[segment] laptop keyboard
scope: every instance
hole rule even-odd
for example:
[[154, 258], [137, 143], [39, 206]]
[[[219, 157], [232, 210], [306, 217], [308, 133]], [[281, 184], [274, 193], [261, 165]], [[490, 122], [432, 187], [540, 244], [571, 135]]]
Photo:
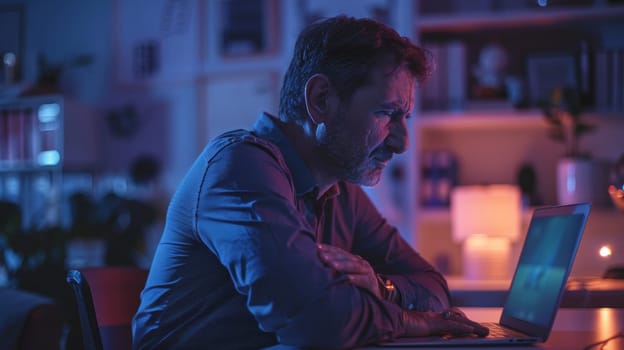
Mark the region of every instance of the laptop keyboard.
[[525, 337], [523, 334], [508, 328], [504, 327], [497, 323], [491, 322], [480, 323], [490, 329], [489, 333], [487, 337], [490, 338], [506, 338]]

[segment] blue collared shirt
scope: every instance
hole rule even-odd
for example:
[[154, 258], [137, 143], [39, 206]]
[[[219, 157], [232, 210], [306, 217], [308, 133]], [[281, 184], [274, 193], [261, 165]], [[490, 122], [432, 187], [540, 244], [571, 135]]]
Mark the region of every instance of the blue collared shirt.
[[[444, 278], [416, 253], [380, 214], [360, 187], [340, 181], [318, 199], [318, 186], [273, 115], [261, 114], [251, 131], [236, 130], [216, 138], [206, 146], [185, 177], [170, 202], [165, 228], [154, 258], [133, 326], [135, 349], [170, 348], [258, 348], [278, 343], [306, 347], [350, 347], [392, 338], [401, 332], [399, 320], [401, 309], [440, 310], [449, 306], [448, 289]], [[392, 280], [401, 295], [402, 306], [381, 300], [369, 292], [346, 282], [345, 278], [322, 264], [315, 245], [319, 242], [336, 246], [366, 258], [376, 272]]]

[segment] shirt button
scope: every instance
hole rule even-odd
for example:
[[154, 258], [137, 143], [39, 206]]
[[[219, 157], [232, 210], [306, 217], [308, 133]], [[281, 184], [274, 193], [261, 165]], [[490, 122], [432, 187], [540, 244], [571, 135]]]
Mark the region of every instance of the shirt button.
[[408, 305], [408, 309], [411, 310], [415, 309], [414, 308], [414, 306], [412, 303]]

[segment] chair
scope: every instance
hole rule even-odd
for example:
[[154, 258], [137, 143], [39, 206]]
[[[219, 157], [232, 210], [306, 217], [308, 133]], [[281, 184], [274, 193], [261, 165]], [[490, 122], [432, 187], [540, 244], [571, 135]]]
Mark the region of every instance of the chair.
[[86, 350], [123, 350], [132, 348], [131, 321], [140, 303], [140, 294], [147, 278], [147, 269], [132, 267], [92, 267], [79, 270], [75, 269], [68, 271], [66, 279], [72, 290], [76, 300], [79, 321], [84, 345]]
[[2, 287], [0, 291], [0, 335], [0, 349], [30, 350], [41, 349], [61, 349], [62, 336], [65, 323], [62, 308], [53, 298], [37, 293], [24, 290]]

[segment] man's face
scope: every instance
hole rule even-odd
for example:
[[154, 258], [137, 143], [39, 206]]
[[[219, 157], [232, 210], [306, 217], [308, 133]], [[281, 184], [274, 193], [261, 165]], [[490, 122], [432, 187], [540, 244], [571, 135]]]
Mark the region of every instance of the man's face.
[[402, 153], [407, 149], [409, 140], [406, 120], [413, 107], [413, 98], [415, 79], [404, 66], [396, 67], [387, 66], [373, 71], [371, 82], [355, 91], [350, 101], [342, 101], [325, 123], [324, 128], [318, 133], [320, 148], [333, 172], [333, 177], [353, 183], [370, 186], [378, 184], [383, 169], [395, 153]]

